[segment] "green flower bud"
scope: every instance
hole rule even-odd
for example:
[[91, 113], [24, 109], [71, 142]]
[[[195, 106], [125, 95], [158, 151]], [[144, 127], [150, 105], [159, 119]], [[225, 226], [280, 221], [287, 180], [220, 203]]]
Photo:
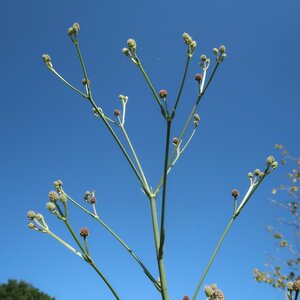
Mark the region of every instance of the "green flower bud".
[[204, 291], [206, 296], [208, 297], [212, 297], [213, 293], [214, 293], [214, 289], [210, 286], [205, 286]]
[[291, 281], [287, 283], [287, 290], [289, 291], [293, 291], [293, 281], [292, 283]]
[[197, 45], [196, 41], [192, 41], [190, 45], [191, 49], [194, 50], [195, 49]]
[[248, 176], [251, 180], [253, 178], [253, 174], [250, 172], [249, 171]]
[[28, 219], [31, 220], [32, 220], [36, 217], [36, 213], [33, 211], [28, 211], [27, 214]]
[[193, 42], [192, 38], [189, 34], [185, 32], [184, 34], [183, 32], [183, 38], [186, 45], [191, 45], [192, 41]]
[[54, 203], [52, 202], [48, 202], [46, 205], [47, 209], [50, 211], [54, 210], [56, 207]]
[[75, 35], [77, 35], [80, 29], [80, 25], [78, 23], [74, 23], [72, 29], [73, 27], [73, 31]]
[[73, 29], [71, 26], [68, 30], [68, 36], [71, 37], [73, 33]]
[[204, 54], [202, 54], [200, 58], [202, 62], [205, 62], [207, 59], [206, 55]]
[[221, 45], [219, 48], [220, 53], [222, 54], [226, 52], [226, 49], [224, 45]]
[[213, 53], [216, 55], [218, 55], [219, 52], [217, 48], [213, 48]]
[[212, 297], [213, 300], [223, 300], [225, 299], [224, 296], [223, 292], [221, 290], [217, 289], [216, 289], [213, 294]]
[[136, 43], [134, 39], [130, 38], [129, 40], [128, 38], [127, 44], [130, 51], [132, 51], [136, 49]]
[[65, 194], [60, 194], [59, 199], [60, 202], [65, 203], [67, 202], [67, 198]]
[[256, 176], [260, 176], [261, 175], [261, 171], [259, 169], [255, 169], [254, 172], [255, 177]]
[[274, 156], [268, 156], [266, 160], [267, 165], [271, 165], [275, 160]]
[[196, 112], [194, 115], [194, 120], [199, 122], [200, 121], [200, 117]]
[[36, 229], [37, 228], [35, 224], [33, 223], [28, 223], [28, 225], [27, 225], [29, 229]]
[[122, 53], [128, 57], [131, 57], [131, 54], [129, 49], [127, 48], [123, 48], [122, 51]]
[[272, 164], [272, 170], [277, 168], [278, 166], [278, 162], [276, 161], [275, 160]]

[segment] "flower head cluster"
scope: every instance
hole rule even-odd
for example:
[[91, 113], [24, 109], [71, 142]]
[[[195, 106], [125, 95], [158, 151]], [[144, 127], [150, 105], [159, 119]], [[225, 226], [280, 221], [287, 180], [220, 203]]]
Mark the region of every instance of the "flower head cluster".
[[74, 43], [75, 40], [77, 40], [77, 36], [80, 29], [80, 25], [78, 23], [74, 23], [73, 26], [68, 29], [68, 35]]
[[197, 45], [196, 41], [193, 40], [191, 36], [187, 33], [186, 32], [182, 34], [184, 35], [182, 36], [184, 41], [188, 48], [188, 53], [189, 57], [192, 57], [194, 53], [195, 49]]
[[127, 41], [127, 47], [125, 47], [122, 49], [122, 53], [126, 56], [130, 58], [136, 64], [138, 63], [137, 54], [136, 56], [136, 51], [137, 45], [135, 40], [131, 38], [130, 37]]
[[223, 292], [219, 289], [218, 289], [216, 284], [212, 284], [208, 286], [205, 286], [204, 290], [206, 297], [207, 295], [207, 300], [224, 300], [225, 298]]

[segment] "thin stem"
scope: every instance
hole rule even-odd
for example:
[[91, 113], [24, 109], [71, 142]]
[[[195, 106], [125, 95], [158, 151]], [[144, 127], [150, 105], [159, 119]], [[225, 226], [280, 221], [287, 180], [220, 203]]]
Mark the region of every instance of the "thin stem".
[[70, 232], [73, 238], [77, 244], [80, 248], [82, 252], [82, 253], [86, 254], [86, 252], [84, 248], [81, 244], [74, 232], [69, 222], [67, 221], [69, 220], [63, 220], [65, 224]]
[[102, 279], [106, 284], [113, 294], [117, 300], [120, 300], [120, 298], [116, 292], [108, 281], [103, 274], [96, 266], [94, 263], [95, 262], [89, 262], [89, 263]]
[[81, 95], [82, 97], [87, 98], [87, 95], [86, 95], [72, 85], [67, 81], [53, 68], [48, 67], [51, 72], [52, 72], [62, 81], [69, 87]]
[[165, 215], [166, 196], [167, 182], [168, 165], [169, 157], [169, 152], [170, 136], [172, 120], [168, 120], [167, 123], [166, 141], [165, 152], [165, 158], [163, 176], [163, 182], [162, 203], [161, 213], [160, 236], [159, 257], [163, 258], [163, 251], [165, 236], [165, 223], [164, 225]]
[[175, 115], [176, 111], [181, 95], [184, 85], [185, 82], [188, 69], [191, 57], [188, 53], [187, 58], [187, 60], [185, 66], [184, 74], [183, 77], [179, 91], [174, 107], [172, 112], [171, 119], [173, 119]]
[[130, 139], [127, 133], [123, 124], [120, 125], [122, 126], [120, 126], [125, 137], [127, 141], [133, 155], [139, 170], [143, 180], [144, 184], [145, 187], [149, 194], [150, 192], [149, 187], [145, 176], [141, 165], [135, 151]]
[[146, 81], [154, 96], [160, 108], [162, 113], [164, 116], [165, 118], [165, 111], [162, 105], [159, 97], [150, 80], [141, 63], [139, 59], [136, 56], [136, 63], [143, 75]]
[[192, 300], [195, 300], [199, 291], [200, 288], [206, 276], [207, 272], [208, 272], [215, 257], [223, 241], [227, 234], [235, 219], [236, 218], [232, 217], [226, 228], [223, 233], [212, 255], [206, 267], [205, 268], [203, 273], [198, 284], [194, 294], [192, 298]]
[[109, 233], [113, 235], [116, 239], [128, 252], [136, 261], [141, 267], [146, 275], [153, 283], [158, 290], [159, 291], [160, 291], [160, 287], [158, 283], [135, 253], [130, 248], [110, 227], [104, 222], [100, 219], [98, 215], [92, 213], [82, 206], [76, 201], [67, 194], [61, 189], [62, 193], [64, 193], [69, 200], [78, 207], [92, 217], [104, 227]]
[[[198, 106], [200, 101], [204, 95], [212, 80], [215, 74], [220, 63], [218, 62], [217, 62], [215, 67], [208, 81], [208, 82], [202, 92], [200, 92], [198, 96], [195, 104], [190, 114], [182, 131], [178, 139], [179, 144], [187, 129], [188, 125], [189, 125], [194, 114]], [[156, 197], [162, 185], [163, 181], [163, 174], [154, 193]], [[170, 156], [169, 162], [169, 166], [171, 164], [173, 159], [176, 152], [176, 148], [178, 147], [175, 147], [172, 152]]]
[[153, 197], [150, 198], [151, 211], [152, 221], [153, 231], [155, 243], [156, 253], [158, 266], [160, 277], [161, 287], [161, 291], [162, 299], [165, 300], [169, 300], [169, 296], [168, 294], [166, 277], [163, 257], [160, 257], [159, 249], [160, 247], [160, 243], [159, 230], [157, 216], [156, 203], [156, 199]]
[[299, 291], [296, 291], [295, 298], [294, 300], [297, 300], [298, 298]]

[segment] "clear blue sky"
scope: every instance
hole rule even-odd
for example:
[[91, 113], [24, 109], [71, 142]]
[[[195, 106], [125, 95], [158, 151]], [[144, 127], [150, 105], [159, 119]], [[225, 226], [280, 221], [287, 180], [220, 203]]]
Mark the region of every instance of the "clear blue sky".
[[[94, 97], [108, 115], [119, 106], [118, 94], [128, 95], [127, 129], [139, 155], [149, 182], [155, 187], [162, 172], [165, 125], [153, 98], [137, 69], [121, 52], [128, 38], [134, 37], [138, 44], [138, 53], [157, 90], [168, 89], [170, 99], [174, 98], [178, 90], [185, 61], [185, 48], [181, 33], [188, 32], [198, 43], [171, 135], [177, 136], [196, 98], [197, 90], [193, 75], [199, 71], [199, 58], [202, 52], [212, 57], [211, 48], [226, 44], [228, 57], [222, 65], [198, 110], [201, 120], [196, 136], [169, 177], [166, 225], [167, 234], [165, 253], [171, 300], [180, 300], [185, 295], [191, 295], [213, 248], [231, 216], [232, 208], [231, 189], [238, 188], [242, 195], [248, 188], [247, 173], [256, 168], [263, 168], [267, 155], [275, 154], [274, 143], [283, 143], [292, 153], [299, 154], [299, 78], [300, 60], [299, 19], [300, 1], [239, 1], [235, 0], [221, 1], [94, 1], [10, 1], [1, 3], [0, 21], [1, 27], [1, 114], [0, 123], [1, 145], [1, 215], [2, 241], [0, 251], [0, 280], [5, 282], [9, 278], [24, 279], [60, 300], [82, 300], [113, 299], [107, 288], [92, 270], [78, 258], [49, 237], [27, 229], [26, 212], [31, 209], [43, 213], [51, 229], [68, 241], [72, 241], [61, 223], [47, 212], [45, 205], [54, 180], [62, 178], [66, 191], [79, 201], [87, 190], [97, 190], [98, 211], [105, 221], [123, 237], [155, 275], [157, 274], [151, 225], [149, 203], [140, 191], [137, 181], [108, 132], [93, 116], [89, 105], [48, 71], [41, 59], [42, 53], [49, 53], [57, 70], [80, 89], [82, 76], [75, 51], [66, 33], [69, 26], [76, 22], [81, 24], [80, 41], [92, 84]], [[281, 293], [254, 281], [251, 272], [254, 267], [261, 267], [266, 259], [265, 253], [273, 252], [274, 243], [264, 230], [264, 226], [275, 221], [280, 214], [269, 202], [271, 188], [282, 181], [285, 171], [280, 169], [265, 181], [235, 223], [205, 281], [206, 285], [217, 282], [228, 300], [278, 300], [283, 298]], [[158, 294], [132, 259], [106, 231], [75, 209], [71, 209], [71, 221], [76, 231], [85, 226], [90, 228], [90, 249], [100, 268], [111, 281], [123, 300], [137, 300], [160, 299]], [[205, 298], [201, 291], [199, 299]]]

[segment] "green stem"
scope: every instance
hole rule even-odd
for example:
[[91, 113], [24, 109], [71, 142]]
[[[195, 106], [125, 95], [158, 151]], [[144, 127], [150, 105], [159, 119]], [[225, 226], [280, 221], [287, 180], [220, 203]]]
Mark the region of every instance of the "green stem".
[[195, 300], [199, 291], [200, 288], [206, 276], [207, 272], [208, 272], [215, 257], [223, 241], [227, 234], [235, 219], [233, 216], [230, 221], [222, 235], [211, 257], [201, 277], [194, 294], [192, 298], [192, 300]]
[[[200, 92], [198, 96], [195, 104], [190, 114], [182, 131], [178, 139], [179, 144], [187, 129], [188, 125], [189, 125], [194, 114], [200, 101], [204, 95], [214, 76], [220, 63], [218, 61], [209, 79], [207, 84], [203, 90], [204, 91]], [[154, 193], [155, 195], [156, 197], [162, 185], [163, 181], [163, 174]], [[176, 148], [178, 147], [175, 147], [170, 156], [169, 163], [170, 166], [176, 152]]]
[[297, 300], [298, 298], [299, 291], [296, 291], [295, 298], [294, 300]]
[[120, 300], [120, 298], [116, 292], [108, 281], [98, 268], [96, 266], [93, 262], [89, 262], [89, 263], [92, 267], [98, 274], [106, 284], [117, 300]]
[[122, 122], [120, 126], [121, 128], [123, 133], [127, 141], [133, 155], [139, 170], [143, 180], [144, 184], [144, 189], [146, 189], [150, 194], [150, 191], [146, 178], [144, 174], [143, 169], [140, 163], [133, 146], [129, 137], [126, 131], [123, 123]]
[[151, 82], [142, 65], [139, 59], [136, 56], [136, 61], [137, 65], [142, 73], [145, 79], [153, 94], [161, 110], [161, 111], [165, 118], [166, 117], [165, 112], [165, 111], [162, 105], [159, 97]]
[[165, 158], [163, 176], [163, 182], [162, 203], [161, 213], [160, 236], [159, 257], [163, 258], [163, 251], [165, 236], [165, 223], [164, 225], [165, 215], [166, 196], [167, 182], [168, 165], [169, 157], [169, 152], [170, 136], [172, 120], [168, 120], [167, 123], [166, 143], [165, 150]]
[[156, 199], [153, 197], [150, 198], [151, 211], [152, 221], [153, 231], [155, 243], [156, 250], [156, 254], [158, 266], [160, 276], [161, 290], [162, 299], [165, 300], [169, 300], [169, 296], [168, 294], [166, 276], [163, 257], [160, 257], [159, 249], [160, 247], [160, 243], [159, 230], [157, 216], [156, 203]]
[[61, 76], [55, 69], [48, 67], [51, 72], [52, 72], [61, 80], [69, 87], [81, 95], [82, 97], [87, 98], [87, 95], [86, 95], [72, 85]]
[[187, 59], [186, 63], [183, 77], [180, 88], [175, 104], [172, 112], [171, 119], [173, 119], [175, 115], [176, 111], [181, 95], [186, 78], [187, 73], [191, 57], [188, 53], [187, 58]]
[[128, 252], [136, 261], [141, 267], [146, 275], [160, 292], [160, 287], [158, 283], [135, 253], [130, 248], [110, 227], [99, 218], [99, 216], [92, 213], [82, 206], [76, 201], [67, 194], [61, 189], [62, 193], [64, 193], [69, 200], [78, 207], [92, 217], [104, 227], [109, 233], [113, 235], [116, 239]]
[[82, 253], [86, 254], [86, 250], [84, 248], [81, 244], [74, 232], [70, 224], [67, 219], [65, 220], [63, 220], [68, 229], [72, 236], [75, 241], [79, 247], [81, 249]]

